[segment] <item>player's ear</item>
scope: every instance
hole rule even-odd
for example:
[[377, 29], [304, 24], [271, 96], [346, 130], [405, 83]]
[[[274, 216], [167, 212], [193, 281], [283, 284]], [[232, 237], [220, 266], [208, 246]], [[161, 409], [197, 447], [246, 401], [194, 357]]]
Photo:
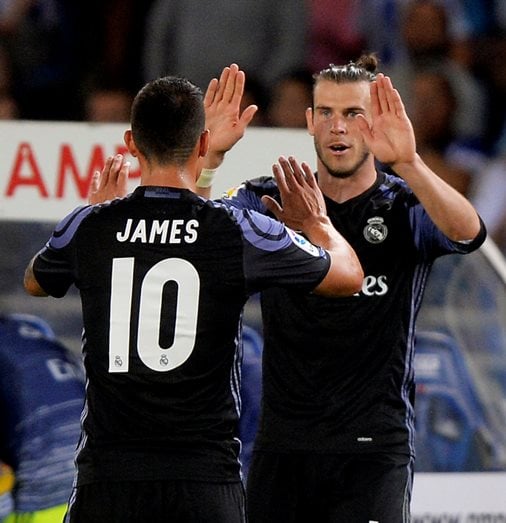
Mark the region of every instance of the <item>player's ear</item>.
[[209, 129], [205, 129], [201, 134], [199, 144], [199, 157], [203, 157], [207, 154], [209, 147], [210, 132]]
[[138, 155], [138, 151], [136, 145], [134, 141], [133, 136], [131, 129], [127, 129], [124, 134], [124, 141], [127, 148], [129, 152], [133, 157], [137, 157]]
[[314, 131], [313, 112], [312, 107], [308, 107], [305, 112], [306, 118], [306, 122], [308, 131], [311, 136], [314, 136]]

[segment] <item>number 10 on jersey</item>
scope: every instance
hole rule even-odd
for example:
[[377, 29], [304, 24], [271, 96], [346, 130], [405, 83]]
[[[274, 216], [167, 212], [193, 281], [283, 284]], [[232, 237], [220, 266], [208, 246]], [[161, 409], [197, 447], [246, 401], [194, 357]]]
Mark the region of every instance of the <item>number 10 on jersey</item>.
[[[148, 368], [160, 372], [167, 372], [183, 364], [191, 355], [195, 344], [200, 285], [199, 274], [193, 265], [186, 260], [178, 258], [169, 258], [156, 263], [146, 274], [141, 283], [137, 332], [137, 352], [140, 359]], [[133, 290], [133, 283], [135, 258], [114, 258], [112, 268], [109, 341], [109, 373], [124, 373], [129, 371], [130, 343], [130, 330]], [[178, 288], [173, 342], [171, 346], [166, 348], [160, 347], [159, 337], [164, 286], [169, 282], [175, 282]]]

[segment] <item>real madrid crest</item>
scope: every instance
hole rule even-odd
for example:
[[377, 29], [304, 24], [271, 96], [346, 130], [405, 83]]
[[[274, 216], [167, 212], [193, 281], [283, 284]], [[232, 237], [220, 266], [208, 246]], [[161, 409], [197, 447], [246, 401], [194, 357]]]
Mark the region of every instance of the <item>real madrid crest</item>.
[[383, 242], [386, 238], [388, 234], [388, 230], [387, 226], [383, 222], [383, 218], [379, 217], [374, 217], [367, 220], [367, 224], [363, 230], [363, 234], [366, 240], [371, 243], [375, 244]]

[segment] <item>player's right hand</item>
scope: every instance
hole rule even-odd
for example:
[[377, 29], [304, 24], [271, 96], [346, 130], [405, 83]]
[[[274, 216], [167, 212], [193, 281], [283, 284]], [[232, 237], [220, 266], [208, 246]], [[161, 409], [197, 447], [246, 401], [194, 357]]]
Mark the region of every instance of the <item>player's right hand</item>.
[[123, 155], [117, 154], [118, 155], [108, 157], [101, 172], [95, 171], [92, 178], [88, 194], [88, 204], [96, 204], [123, 197], [127, 194], [127, 186], [130, 164], [130, 162], [126, 162]]

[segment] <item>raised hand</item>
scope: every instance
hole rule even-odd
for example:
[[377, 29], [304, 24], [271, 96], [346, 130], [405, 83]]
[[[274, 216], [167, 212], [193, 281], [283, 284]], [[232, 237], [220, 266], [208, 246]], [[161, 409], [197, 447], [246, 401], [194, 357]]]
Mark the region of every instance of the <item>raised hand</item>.
[[280, 192], [281, 200], [281, 205], [271, 197], [265, 195], [261, 198], [265, 206], [281, 221], [294, 230], [305, 231], [308, 226], [326, 216], [324, 197], [308, 164], [303, 162], [300, 166], [294, 157], [279, 157], [279, 164], [274, 164], [272, 169]]
[[125, 161], [123, 155], [118, 154], [115, 156], [110, 156], [107, 158], [102, 171], [95, 171], [92, 178], [88, 194], [88, 203], [95, 204], [125, 196], [127, 193], [127, 186], [130, 163]]
[[219, 80], [214, 77], [210, 82], [204, 97], [204, 104], [206, 116], [206, 126], [210, 131], [210, 139], [209, 150], [204, 162], [204, 168], [214, 169], [219, 166], [223, 160], [224, 154], [234, 146], [243, 136], [246, 128], [251, 121], [258, 108], [254, 105], [250, 105], [241, 112], [241, 102], [244, 90], [245, 80], [245, 74], [235, 63], [223, 69]]
[[357, 116], [357, 123], [372, 154], [382, 163], [394, 166], [396, 164], [413, 162], [416, 155], [416, 148], [415, 137], [412, 125], [406, 113], [404, 105], [398, 92], [393, 86], [390, 78], [380, 73], [370, 87], [371, 93], [371, 108], [372, 118], [370, 125], [362, 114]]

